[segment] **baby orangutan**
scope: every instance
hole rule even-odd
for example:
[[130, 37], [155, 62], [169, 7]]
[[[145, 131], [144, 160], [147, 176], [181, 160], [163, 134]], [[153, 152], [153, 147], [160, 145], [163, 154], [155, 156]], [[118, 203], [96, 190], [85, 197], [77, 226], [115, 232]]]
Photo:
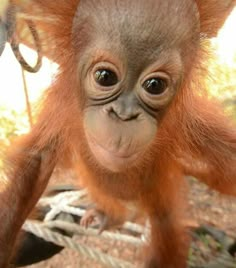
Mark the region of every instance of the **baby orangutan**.
[[[207, 56], [203, 34], [210, 36], [215, 34], [222, 22], [218, 15], [226, 16], [229, 11], [229, 3], [214, 0], [138, 0], [134, 1], [120, 0], [61, 0], [59, 5], [58, 1], [34, 0], [33, 4], [38, 6], [44, 16], [55, 18], [54, 23], [40, 27], [49, 33], [54, 42], [56, 58], [60, 66], [60, 72], [49, 91], [41, 113], [32, 131], [15, 146], [8, 159], [9, 167], [4, 189], [0, 196], [1, 207], [0, 218], [1, 223], [0, 236], [0, 268], [7, 267], [18, 231], [43, 191], [56, 164], [68, 163], [77, 171], [97, 205], [98, 211], [107, 215], [106, 223], [121, 222], [127, 218], [127, 206], [131, 204], [147, 215], [151, 225], [151, 235], [149, 248], [144, 264], [144, 268], [182, 268], [186, 267], [189, 244], [189, 237], [182, 223], [184, 206], [183, 190], [185, 186], [184, 175], [195, 175], [207, 184], [225, 194], [236, 195], [236, 129], [221, 113], [218, 106], [209, 100], [204, 92], [203, 76], [206, 72], [202, 65]], [[194, 160], [204, 162], [204, 169], [194, 169]]]

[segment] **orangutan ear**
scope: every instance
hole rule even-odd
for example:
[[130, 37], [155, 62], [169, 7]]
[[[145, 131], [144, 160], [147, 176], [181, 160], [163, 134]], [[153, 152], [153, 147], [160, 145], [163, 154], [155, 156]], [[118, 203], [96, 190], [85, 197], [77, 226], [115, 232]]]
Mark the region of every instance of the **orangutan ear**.
[[196, 0], [199, 9], [201, 25], [201, 32], [209, 37], [213, 37], [216, 36], [219, 30], [223, 25], [228, 16], [236, 5], [236, 0]]

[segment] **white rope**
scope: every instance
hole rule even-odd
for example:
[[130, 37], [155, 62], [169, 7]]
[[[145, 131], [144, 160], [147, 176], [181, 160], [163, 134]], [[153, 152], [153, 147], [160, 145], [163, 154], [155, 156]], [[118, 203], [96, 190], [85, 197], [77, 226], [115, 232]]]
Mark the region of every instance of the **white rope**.
[[[87, 195], [87, 191], [85, 190], [81, 190], [79, 191], [72, 191], [60, 193], [53, 197], [44, 197], [40, 199], [39, 204], [40, 205], [50, 205], [51, 209], [47, 214], [45, 217], [44, 221], [49, 221], [53, 220], [56, 216], [63, 212], [81, 217], [87, 212], [83, 209], [71, 206], [69, 205], [72, 203], [77, 200], [78, 200]], [[122, 228], [136, 233], [143, 234], [147, 232], [147, 227], [145, 227], [141, 225], [130, 222], [126, 222], [122, 227]]]
[[[57, 245], [75, 250], [81, 254], [91, 259], [104, 265], [109, 268], [134, 268], [134, 265], [126, 261], [105, 254], [97, 249], [90, 247], [74, 241], [73, 239], [52, 230], [54, 228], [60, 229], [70, 233], [76, 234], [80, 236], [87, 236], [98, 237], [102, 239], [121, 241], [138, 247], [142, 245], [150, 239], [150, 225], [147, 221], [145, 228], [144, 226], [128, 222], [123, 225], [122, 230], [132, 231], [136, 233], [137, 237], [121, 233], [104, 231], [102, 234], [98, 234], [98, 230], [94, 228], [90, 228], [86, 229], [78, 224], [68, 222], [60, 220], [52, 220], [62, 212], [71, 215], [75, 215], [81, 217], [85, 214], [85, 209], [83, 209], [71, 206], [70, 204], [86, 196], [87, 192], [83, 190], [81, 191], [72, 191], [60, 193], [53, 197], [44, 197], [39, 202], [40, 205], [49, 205], [51, 209], [45, 218], [45, 222], [30, 221], [26, 221], [23, 227], [24, 230], [33, 234], [49, 242], [51, 242]], [[224, 260], [223, 255], [217, 261], [213, 263], [212, 268], [215, 263], [224, 265], [229, 259]], [[198, 268], [190, 260], [189, 263], [190, 267]], [[231, 265], [231, 260], [229, 260], [229, 264]]]
[[[86, 211], [83, 209], [75, 207], [73, 207], [69, 205], [59, 205], [59, 204], [55, 207], [53, 207], [53, 209], [57, 209], [61, 212], [63, 212], [74, 215], [81, 217], [85, 214]], [[122, 227], [122, 228], [127, 230], [130, 231], [137, 233], [142, 234], [146, 231], [146, 227], [143, 226], [135, 223], [130, 222], [126, 222]]]
[[137, 237], [116, 232], [111, 232], [105, 231], [98, 235], [98, 230], [94, 228], [88, 228], [86, 229], [78, 224], [66, 222], [61, 220], [54, 220], [61, 212], [81, 217], [85, 214], [86, 210], [76, 207], [71, 206], [70, 204], [81, 199], [87, 195], [87, 190], [82, 190], [80, 191], [69, 191], [57, 194], [56, 196], [50, 197], [44, 197], [39, 200], [39, 206], [50, 206], [50, 211], [46, 214], [43, 224], [35, 221], [26, 221], [23, 227], [24, 230], [33, 234], [49, 242], [52, 242], [57, 245], [73, 249], [90, 258], [105, 265], [110, 268], [132, 268], [133, 266], [128, 262], [115, 258], [103, 253], [96, 249], [88, 247], [89, 246], [79, 244], [69, 237], [63, 235], [56, 232], [52, 231], [53, 228], [57, 228], [74, 234], [98, 237], [102, 239], [107, 239], [125, 242], [137, 246], [142, 245], [146, 239], [146, 235], [149, 231], [149, 229], [140, 225], [129, 222], [126, 222], [121, 229], [137, 233]]
[[64, 221], [58, 220], [50, 222], [49, 222], [42, 224], [42, 227], [46, 227], [51, 229], [54, 228], [58, 228], [75, 234], [89, 236], [95, 236], [104, 239], [109, 239], [126, 242], [132, 244], [136, 246], [139, 246], [143, 244], [142, 240], [139, 238], [134, 237], [130, 235], [128, 235], [112, 232], [105, 231], [100, 234], [98, 234], [98, 230], [97, 229], [89, 228], [85, 229], [85, 228], [77, 224], [73, 223], [69, 223]]
[[78, 191], [69, 191], [63, 192], [51, 197], [43, 197], [40, 199], [38, 204], [41, 205], [47, 205], [56, 204], [62, 202], [63, 202], [66, 204], [68, 204], [83, 197], [87, 195], [87, 191], [85, 190], [82, 190]]
[[107, 267], [112, 268], [133, 268], [135, 267], [131, 264], [127, 262], [117, 258], [112, 257], [97, 250], [81, 244], [75, 242], [75, 241], [68, 237], [52, 231], [50, 230], [38, 223], [33, 221], [28, 221], [24, 224], [23, 228], [24, 230], [33, 234], [49, 242], [51, 242], [60, 246], [69, 248], [78, 251], [79, 253], [103, 264]]
[[[39, 205], [50, 205], [51, 209], [46, 215], [44, 220], [46, 221], [50, 221], [52, 220], [63, 211], [63, 208], [67, 207], [67, 205], [72, 203], [77, 200], [81, 199], [82, 197], [86, 196], [87, 192], [86, 190], [83, 190], [79, 191], [72, 191], [60, 193], [58, 195], [51, 197], [45, 197], [41, 199], [40, 198]], [[80, 215], [78, 216], [83, 216], [81, 215]]]
[[81, 217], [85, 214], [86, 210], [84, 209], [79, 208], [67, 205], [63, 205], [57, 208], [60, 209], [61, 212], [63, 212], [77, 216]]

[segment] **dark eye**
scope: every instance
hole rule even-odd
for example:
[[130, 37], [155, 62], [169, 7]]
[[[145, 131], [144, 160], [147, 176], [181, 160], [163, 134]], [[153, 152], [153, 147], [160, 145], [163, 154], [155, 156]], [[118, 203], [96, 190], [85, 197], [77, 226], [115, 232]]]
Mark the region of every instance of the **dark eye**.
[[145, 90], [146, 91], [151, 94], [155, 95], [159, 95], [163, 93], [166, 89], [168, 86], [168, 81], [167, 83], [166, 79], [160, 78], [152, 78], [145, 81], [142, 86]]
[[114, 85], [117, 84], [118, 80], [116, 73], [110, 70], [104, 69], [100, 69], [102, 70], [97, 70], [95, 73], [95, 81], [100, 85], [104, 87], [109, 87]]

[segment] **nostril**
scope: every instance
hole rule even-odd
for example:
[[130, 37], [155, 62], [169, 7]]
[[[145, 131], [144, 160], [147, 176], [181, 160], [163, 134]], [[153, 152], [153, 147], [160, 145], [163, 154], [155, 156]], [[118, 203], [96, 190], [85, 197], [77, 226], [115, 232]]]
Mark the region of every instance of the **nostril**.
[[110, 108], [109, 115], [113, 118], [117, 118], [123, 121], [129, 121], [134, 120], [138, 118], [139, 114], [137, 112], [136, 114], [132, 113], [124, 112], [126, 111], [120, 112], [116, 111], [112, 108], [111, 110]]
[[118, 119], [123, 121], [127, 121], [134, 120], [138, 118], [140, 114], [137, 110], [135, 111], [132, 110], [134, 109], [130, 109], [130, 107], [127, 109], [122, 108], [122, 107], [112, 105], [105, 108], [105, 111], [108, 115], [109, 116], [114, 119]]
[[118, 114], [112, 106], [108, 106], [110, 107], [106, 107], [104, 110], [106, 114], [114, 119], [118, 119], [119, 117], [119, 115]]
[[120, 118], [118, 114], [114, 109], [115, 108], [111, 107], [110, 108], [108, 112], [109, 116], [111, 116], [113, 118]]
[[129, 120], [134, 120], [138, 118], [140, 114], [138, 113], [131, 115]]
[[136, 120], [138, 118], [139, 114], [131, 114], [129, 115], [121, 116], [121, 118], [123, 121], [127, 121]]

